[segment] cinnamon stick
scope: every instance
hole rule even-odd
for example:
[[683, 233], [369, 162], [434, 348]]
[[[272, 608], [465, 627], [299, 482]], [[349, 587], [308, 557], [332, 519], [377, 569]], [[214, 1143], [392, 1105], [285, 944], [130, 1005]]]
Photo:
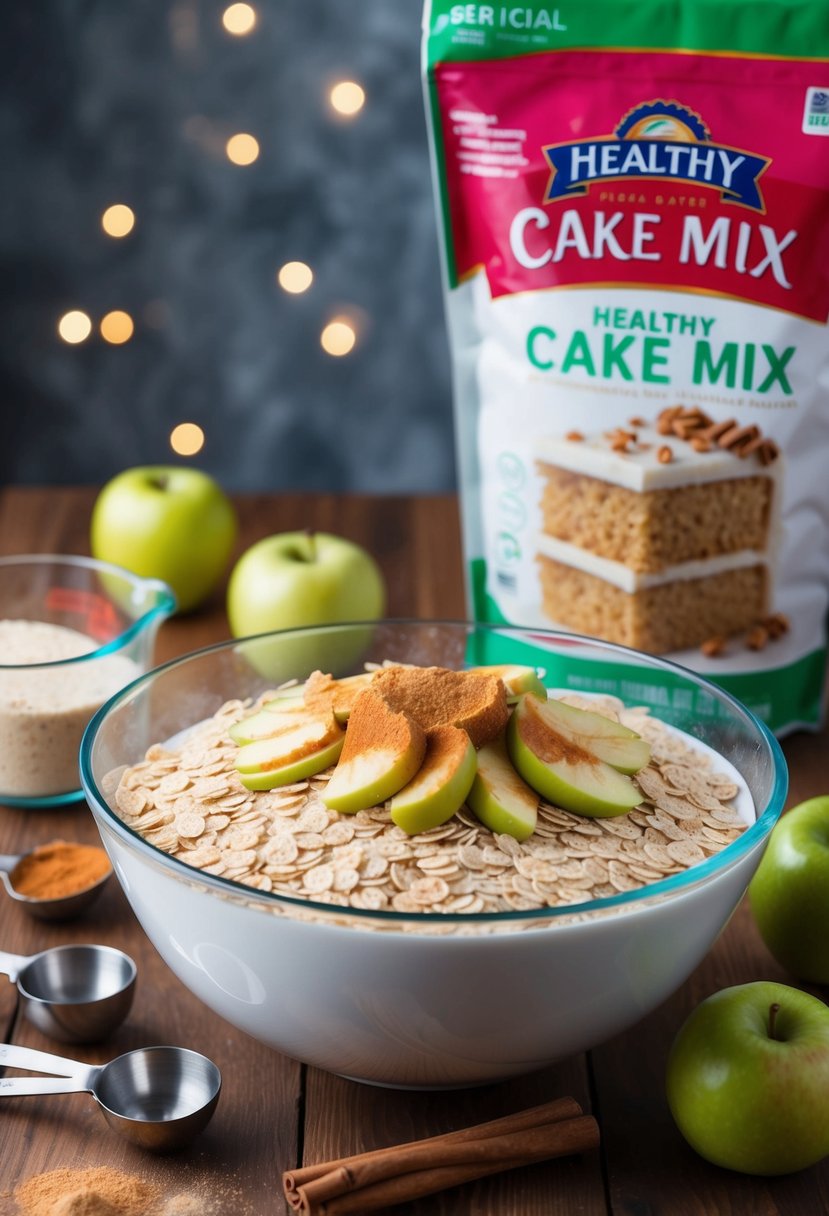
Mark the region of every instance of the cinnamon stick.
[[304, 1216], [349, 1216], [404, 1202], [504, 1170], [591, 1149], [599, 1143], [598, 1126], [592, 1117], [582, 1115], [580, 1106], [570, 1097], [483, 1124], [443, 1135], [286, 1172], [283, 1176], [286, 1198]]
[[296, 1207], [300, 1205], [296, 1193], [299, 1187], [340, 1167], [349, 1167], [357, 1162], [364, 1162], [370, 1159], [396, 1156], [413, 1146], [424, 1145], [447, 1144], [477, 1140], [527, 1129], [547, 1123], [560, 1121], [582, 1115], [582, 1107], [571, 1097], [564, 1097], [480, 1124], [421, 1140], [297, 1168], [283, 1173], [283, 1183], [288, 1200]]
[[348, 1216], [402, 1203], [497, 1172], [583, 1151], [595, 1147], [599, 1140], [597, 1122], [590, 1116], [582, 1116], [507, 1135], [453, 1144], [438, 1150], [410, 1151], [395, 1169], [394, 1159], [372, 1163], [366, 1168], [344, 1167], [300, 1188], [300, 1212], [305, 1216]]
[[[482, 1166], [452, 1167], [419, 1171], [393, 1179], [378, 1183], [364, 1189], [334, 1199], [320, 1207], [307, 1209], [307, 1216], [355, 1216], [408, 1202], [506, 1170], [519, 1167], [528, 1163], [519, 1159], [511, 1162]], [[302, 1211], [301, 1216], [306, 1216], [306, 1211]]]

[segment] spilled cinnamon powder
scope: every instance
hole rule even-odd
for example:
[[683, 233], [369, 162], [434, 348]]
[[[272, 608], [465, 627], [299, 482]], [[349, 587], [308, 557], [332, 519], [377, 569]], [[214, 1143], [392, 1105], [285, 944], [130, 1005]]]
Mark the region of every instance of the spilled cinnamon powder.
[[159, 1197], [159, 1189], [135, 1176], [123, 1173], [110, 1167], [97, 1167], [83, 1170], [62, 1168], [31, 1177], [16, 1188], [14, 1197], [23, 1216], [144, 1216]]
[[192, 1194], [183, 1193], [173, 1197], [165, 1203], [162, 1212], [162, 1216], [205, 1216], [206, 1212], [214, 1210], [212, 1205], [208, 1208], [200, 1197]]
[[84, 1191], [66, 1196], [57, 1203], [53, 1210], [55, 1216], [118, 1216], [117, 1209], [107, 1200], [94, 1191]]
[[110, 1167], [97, 1167], [84, 1169], [60, 1168], [31, 1177], [16, 1188], [13, 1194], [17, 1216], [222, 1216], [231, 1210], [235, 1216], [252, 1216], [251, 1208], [235, 1186], [213, 1180], [203, 1180], [183, 1191], [170, 1194], [169, 1189]]

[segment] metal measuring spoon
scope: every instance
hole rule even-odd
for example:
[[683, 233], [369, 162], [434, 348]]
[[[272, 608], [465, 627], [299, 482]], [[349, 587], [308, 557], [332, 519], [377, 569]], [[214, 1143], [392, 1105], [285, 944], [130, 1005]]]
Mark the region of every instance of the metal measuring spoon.
[[18, 864], [36, 850], [18, 855], [0, 855], [0, 878], [10, 898], [23, 906], [24, 910], [37, 919], [54, 921], [70, 919], [85, 910], [100, 894], [112, 874], [112, 869], [90, 886], [71, 895], [55, 898], [38, 898], [22, 894], [15, 889], [11, 882], [11, 875]]
[[109, 1126], [140, 1147], [154, 1151], [165, 1151], [182, 1146], [202, 1131], [210, 1120], [217, 1104], [221, 1087], [221, 1071], [206, 1057], [184, 1048], [166, 1046], [146, 1047], [124, 1054], [101, 1066], [93, 1066], [16, 1045], [0, 1045], [0, 1066], [8, 1066], [57, 1075], [49, 1078], [0, 1078], [0, 1097], [9, 1096], [88, 1092], [93, 1096]]
[[101, 945], [70, 945], [51, 948], [33, 956], [22, 956], [0, 951], [0, 974], [5, 974], [17, 986], [27, 1018], [42, 1032], [59, 1041], [84, 1043], [101, 1041], [124, 1021], [132, 1005], [137, 971], [134, 961], [122, 951]]

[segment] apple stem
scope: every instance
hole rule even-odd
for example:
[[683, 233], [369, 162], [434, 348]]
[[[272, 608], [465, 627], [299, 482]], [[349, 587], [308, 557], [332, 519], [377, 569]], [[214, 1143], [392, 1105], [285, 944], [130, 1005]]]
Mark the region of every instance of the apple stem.
[[150, 484], [155, 488], [161, 491], [166, 491], [169, 483], [168, 477], [160, 474], [154, 477], [150, 480]]
[[775, 1002], [770, 1005], [769, 1011], [768, 1030], [769, 1036], [772, 1040], [776, 1040], [775, 1029], [776, 1019], [780, 1009], [780, 1005]]
[[305, 531], [308, 543], [308, 561], [315, 562], [317, 558], [317, 554], [316, 535], [314, 530], [308, 527]]

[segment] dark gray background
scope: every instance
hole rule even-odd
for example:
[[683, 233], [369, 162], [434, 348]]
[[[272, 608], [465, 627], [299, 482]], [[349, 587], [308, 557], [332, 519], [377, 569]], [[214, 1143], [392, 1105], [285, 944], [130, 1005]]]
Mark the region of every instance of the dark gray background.
[[[353, 489], [377, 492], [447, 490], [455, 481], [448, 358], [419, 66], [421, 0], [253, 0], [259, 23], [248, 37], [230, 37], [220, 23], [226, 3], [213, 0], [10, 0], [0, 47], [0, 141], [3, 169], [0, 215], [3, 438], [0, 444], [0, 476], [7, 482], [97, 483], [128, 466], [173, 459], [167, 438], [175, 423], [186, 420], [202, 425], [208, 441], [193, 463], [218, 476], [228, 489]], [[124, 308], [137, 322], [132, 341], [114, 348], [94, 333], [83, 345], [69, 346], [57, 337], [57, 320], [72, 307], [85, 310], [96, 324], [109, 309]], [[318, 336], [331, 315], [345, 311], [360, 317], [360, 342], [351, 355], [337, 360], [322, 352]], [[367, 105], [351, 122], [333, 117], [328, 89], [339, 79], [356, 79], [366, 88]], [[315, 285], [303, 296], [287, 296], [275, 283], [276, 270], [290, 259], [309, 262]], [[112, 202], [127, 202], [138, 216], [134, 233], [120, 241], [103, 235], [99, 217]], [[254, 166], [235, 167], [224, 156], [225, 138], [239, 130], [257, 135], [262, 152]]]

